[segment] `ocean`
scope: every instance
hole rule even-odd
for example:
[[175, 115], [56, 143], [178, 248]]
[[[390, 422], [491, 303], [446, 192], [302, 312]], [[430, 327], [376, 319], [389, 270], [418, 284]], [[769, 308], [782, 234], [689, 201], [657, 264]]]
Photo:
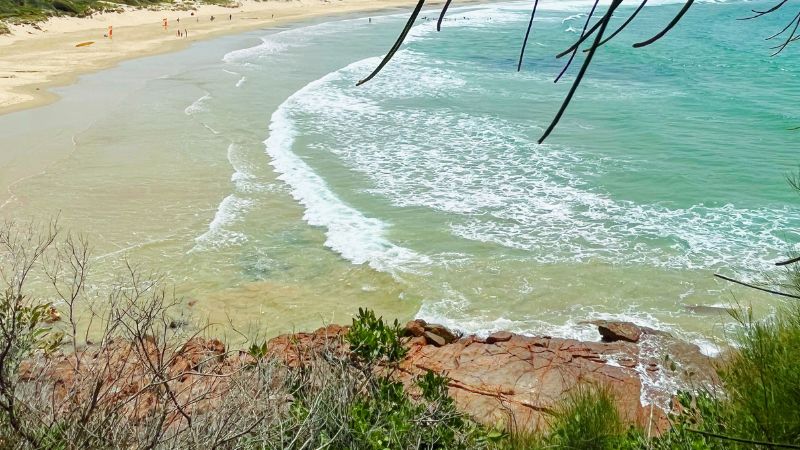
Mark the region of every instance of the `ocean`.
[[[695, 306], [750, 306], [759, 318], [773, 313], [781, 301], [713, 278], [714, 272], [753, 281], [782, 275], [772, 263], [799, 249], [800, 204], [786, 177], [797, 173], [800, 114], [795, 104], [800, 78], [795, 47], [774, 58], [765, 38], [784, 27], [786, 16], [737, 21], [767, 2], [699, 2], [663, 40], [639, 50], [630, 46], [660, 30], [682, 6], [670, 1], [648, 5], [630, 27], [598, 51], [573, 101], [554, 133], [541, 146], [537, 141], [559, 107], [582, 62], [582, 53], [558, 83], [553, 82], [566, 60], [553, 57], [579, 37], [590, 1], [544, 1], [540, 3], [521, 72], [515, 69], [532, 2], [453, 5], [439, 33], [435, 26], [438, 9], [424, 9], [401, 50], [378, 76], [358, 88], [355, 83], [370, 73], [393, 43], [411, 11], [390, 11], [370, 16], [339, 17], [198, 43], [186, 51], [131, 61], [58, 90], [63, 99], [51, 106], [0, 117], [11, 149], [46, 154], [50, 164], [17, 179], [7, 166], [0, 179], [11, 185], [3, 216], [44, 218], [59, 213], [63, 225], [92, 239], [98, 279], [111, 281], [123, 258], [164, 274], [182, 298], [194, 301], [192, 317], [270, 334], [346, 321], [362, 306], [402, 320], [417, 317], [481, 335], [497, 330], [594, 339], [598, 336], [588, 319], [620, 319], [671, 331], [699, 344], [710, 353], [736, 329], [725, 312], [700, 312]], [[619, 26], [636, 6], [624, 4], [609, 27]], [[42, 128], [19, 126], [23, 123], [51, 124]]]

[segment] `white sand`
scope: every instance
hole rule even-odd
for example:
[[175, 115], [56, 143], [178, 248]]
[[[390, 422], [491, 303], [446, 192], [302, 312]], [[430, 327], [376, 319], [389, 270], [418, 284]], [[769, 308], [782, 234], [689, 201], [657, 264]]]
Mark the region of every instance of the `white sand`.
[[[46, 89], [51, 86], [70, 84], [81, 74], [110, 67], [123, 60], [182, 49], [193, 41], [328, 14], [386, 9], [392, 7], [407, 7], [410, 12], [416, 2], [412, 0], [305, 0], [260, 2], [245, 0], [235, 8], [207, 5], [201, 6], [193, 11], [129, 9], [121, 13], [96, 14], [90, 18], [58, 17], [35, 26], [10, 26], [12, 34], [0, 36], [0, 114], [41, 105], [54, 100], [56, 96]], [[178, 29], [188, 31], [188, 38], [179, 38], [176, 34]], [[103, 37], [113, 25], [113, 39]], [[76, 47], [78, 43], [93, 41], [91, 45]], [[168, 19], [168, 29], [163, 28], [163, 18]]]

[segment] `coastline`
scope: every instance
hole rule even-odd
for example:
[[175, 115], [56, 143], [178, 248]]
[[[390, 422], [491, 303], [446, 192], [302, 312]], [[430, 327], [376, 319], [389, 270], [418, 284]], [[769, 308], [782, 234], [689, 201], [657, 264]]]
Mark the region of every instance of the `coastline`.
[[[11, 34], [0, 36], [0, 50], [3, 54], [0, 64], [0, 115], [45, 105], [60, 98], [48, 88], [73, 84], [79, 76], [113, 67], [122, 61], [181, 50], [197, 41], [254, 30], [265, 26], [274, 27], [323, 16], [378, 11], [413, 6], [413, 0], [343, 0], [333, 3], [323, 0], [303, 0], [288, 2], [263, 2], [245, 0], [234, 8], [212, 5], [201, 5], [195, 10], [168, 10], [128, 9], [122, 13], [112, 12], [94, 15], [89, 18], [57, 17], [36, 25], [10, 25]], [[109, 26], [113, 26], [113, 40], [103, 37]], [[188, 31], [188, 38], [176, 37], [178, 28]], [[162, 18], [168, 18], [168, 29], [163, 29]], [[93, 41], [91, 45], [79, 47], [75, 45]], [[430, 5], [442, 4], [442, 0], [433, 0]]]

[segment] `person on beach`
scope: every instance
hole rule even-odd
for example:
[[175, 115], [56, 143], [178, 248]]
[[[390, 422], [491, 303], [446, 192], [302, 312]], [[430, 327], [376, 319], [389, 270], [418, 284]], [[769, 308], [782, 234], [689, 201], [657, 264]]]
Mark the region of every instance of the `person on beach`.
[[167, 30], [168, 26], [168, 20], [167, 18], [163, 18], [163, 26], [164, 30]]
[[186, 29], [184, 29], [184, 38], [188, 38], [188, 30]]
[[113, 28], [114, 27], [110, 26], [108, 28], [108, 35], [109, 39], [113, 39]]
[[229, 14], [229, 20], [232, 20], [232, 14]]

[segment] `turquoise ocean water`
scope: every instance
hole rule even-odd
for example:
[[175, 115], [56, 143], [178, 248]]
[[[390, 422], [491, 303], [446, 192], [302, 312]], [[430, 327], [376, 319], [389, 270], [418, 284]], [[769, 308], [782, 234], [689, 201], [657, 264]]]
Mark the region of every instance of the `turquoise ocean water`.
[[[108, 255], [131, 250], [140, 258], [166, 264], [176, 281], [193, 284], [188, 294], [213, 308], [271, 317], [271, 327], [308, 326], [323, 319], [341, 320], [360, 306], [371, 306], [387, 314], [433, 320], [470, 332], [485, 333], [496, 329], [594, 338], [597, 332], [579, 322], [596, 318], [627, 319], [677, 332], [703, 344], [726, 329], [724, 316], [697, 314], [692, 305], [723, 306], [739, 300], [767, 315], [779, 302], [714, 280], [714, 271], [757, 281], [780, 257], [799, 248], [800, 201], [785, 179], [797, 170], [800, 133], [786, 130], [800, 125], [800, 61], [795, 48], [773, 59], [764, 38], [783, 27], [785, 16], [745, 22], [735, 20], [767, 2], [699, 2], [668, 36], [650, 47], [635, 50], [630, 44], [651, 36], [667, 23], [682, 5], [665, 1], [646, 7], [636, 22], [598, 52], [584, 82], [555, 133], [542, 145], [535, 143], [556, 112], [582, 60], [580, 55], [561, 83], [552, 83], [564, 62], [553, 57], [577, 38], [591, 4], [584, 1], [544, 1], [540, 5], [522, 72], [516, 72], [516, 61], [530, 12], [529, 1], [453, 7], [439, 34], [435, 29], [436, 10], [424, 10], [401, 50], [380, 75], [360, 88], [354, 85], [375, 67], [402, 27], [408, 12], [349, 18], [259, 32], [204, 47], [202, 63], [180, 65], [147, 75], [147, 89], [80, 133], [71, 171], [63, 168], [62, 181], [83, 173], [90, 186], [72, 203], [86, 202], [68, 221], [97, 232]], [[125, 233], [94, 213], [102, 186], [141, 183], [132, 173], [157, 160], [164, 176], [151, 175], [163, 189], [150, 200], [164, 202], [156, 220], [125, 219]], [[30, 199], [51, 191], [58, 172], [19, 188]], [[623, 6], [610, 25], [620, 25], [634, 7]], [[153, 208], [144, 198], [124, 211]]]
[[[353, 85], [379, 63], [376, 56], [355, 60], [294, 92], [272, 115], [266, 153], [297, 201], [304, 205], [307, 222], [327, 228], [327, 246], [354, 263], [364, 263], [402, 278], [420, 272], [433, 298], [423, 299], [420, 316], [471, 329], [532, 326], [556, 310], [559, 316], [585, 307], [589, 316], [629, 312], [641, 322], [678, 312], [680, 305], [707, 304], [715, 295], [725, 304], [724, 287], [694, 279], [719, 271], [754, 279], [796, 243], [800, 212], [785, 179], [796, 167], [798, 134], [786, 131], [800, 120], [791, 100], [797, 92], [798, 65], [791, 53], [772, 59], [762, 37], [782, 25], [779, 18], [744, 23], [736, 20], [759, 3], [700, 3], [667, 39], [643, 50], [629, 45], [652, 35], [681, 7], [676, 2], [647, 7], [633, 26], [599, 53], [586, 81], [554, 135], [543, 145], [536, 144], [572, 81], [569, 76], [556, 85], [552, 82], [563, 63], [552, 56], [576, 39], [590, 4], [586, 2], [545, 2], [536, 22], [522, 73], [513, 70], [531, 4], [526, 2], [489, 5], [453, 11], [440, 33], [435, 32], [434, 13], [423, 14], [404, 48], [377, 78], [360, 88]], [[256, 70], [281, 53], [279, 36], [271, 36], [260, 46], [227, 55], [226, 61]], [[402, 18], [387, 18], [373, 25], [378, 39], [387, 42]], [[552, 304], [551, 295], [561, 304], [546, 311], [535, 303]], [[633, 9], [623, 8], [614, 23], [620, 24]]]

